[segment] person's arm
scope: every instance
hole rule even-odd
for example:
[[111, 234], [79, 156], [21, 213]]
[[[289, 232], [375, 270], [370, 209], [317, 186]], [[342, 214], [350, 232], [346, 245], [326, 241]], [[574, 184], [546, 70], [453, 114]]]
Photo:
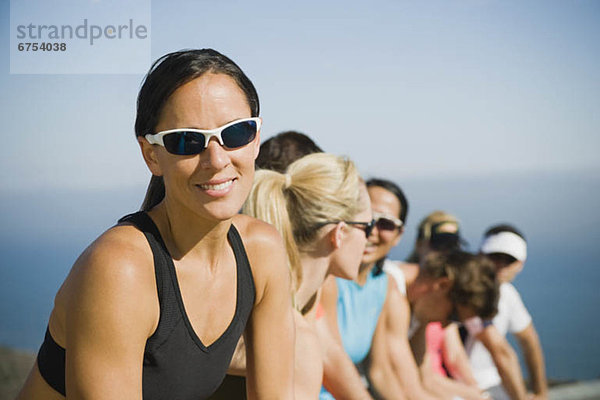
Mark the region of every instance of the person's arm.
[[371, 399], [371, 397], [366, 389], [358, 372], [352, 361], [343, 348], [337, 325], [337, 286], [334, 278], [331, 277], [325, 281], [322, 290], [320, 304], [323, 308], [323, 316], [317, 316], [316, 326], [323, 353], [323, 384], [328, 391], [337, 399]]
[[494, 325], [489, 325], [482, 330], [476, 337], [486, 348], [491, 355], [497, 369], [502, 380], [503, 385], [512, 400], [527, 400], [527, 395], [526, 388], [521, 374], [521, 370], [516, 353], [505, 338], [498, 331]]
[[286, 257], [282, 238], [272, 226], [256, 221], [252, 230], [245, 238], [245, 242], [254, 277], [256, 292], [256, 300], [244, 334], [246, 353], [246, 386], [248, 399], [294, 399], [294, 385], [293, 384], [294, 370], [295, 328], [294, 322], [289, 269], [285, 268]]
[[522, 350], [523, 354], [529, 373], [532, 385], [532, 389], [537, 399], [547, 399], [548, 395], [548, 391], [543, 354], [538, 335], [532, 322], [527, 328], [519, 332], [515, 333], [515, 335]]
[[113, 399], [117, 398], [142, 399], [142, 362], [146, 341], [157, 326], [160, 311], [156, 291], [152, 254], [140, 250], [139, 240], [144, 236], [132, 234], [133, 227], [117, 227], [105, 234], [87, 249], [77, 261], [57, 297], [57, 309], [64, 308], [64, 332], [57, 337], [64, 337], [66, 349], [66, 391], [70, 399]]
[[410, 321], [410, 307], [405, 296], [401, 295], [394, 284], [388, 290], [388, 295], [382, 312], [385, 316], [386, 333], [389, 355], [393, 369], [407, 398], [411, 400], [431, 399], [436, 398], [424, 389], [415, 358], [412, 352], [408, 337], [408, 332]]
[[470, 386], [477, 388], [477, 383], [474, 377], [469, 360], [460, 337], [458, 329], [458, 324], [452, 323], [444, 328], [444, 338], [442, 347], [444, 364], [449, 371], [452, 377]]
[[231, 375], [242, 376], [246, 376], [246, 353], [244, 339], [242, 335], [237, 344], [236, 348], [228, 369], [227, 373]]
[[423, 362], [420, 367], [421, 374], [425, 388], [439, 398], [444, 399], [452, 399], [459, 397], [465, 400], [482, 400], [482, 393], [476, 388], [468, 386], [463, 383], [453, 380], [441, 375], [435, 371], [431, 363], [430, 354], [426, 353]]
[[386, 317], [384, 313], [385, 308], [377, 323], [372, 342], [369, 358], [369, 379], [373, 390], [379, 398], [386, 399], [394, 399], [405, 400], [406, 398], [402, 387], [400, 381], [393, 368], [389, 354], [389, 345], [387, 335]]
[[319, 340], [323, 356], [323, 384], [328, 391], [337, 399], [372, 399], [363, 384], [358, 371], [347, 354], [345, 352], [341, 344], [336, 341], [331, 334], [324, 320], [322, 319], [316, 321], [317, 332], [319, 336]]

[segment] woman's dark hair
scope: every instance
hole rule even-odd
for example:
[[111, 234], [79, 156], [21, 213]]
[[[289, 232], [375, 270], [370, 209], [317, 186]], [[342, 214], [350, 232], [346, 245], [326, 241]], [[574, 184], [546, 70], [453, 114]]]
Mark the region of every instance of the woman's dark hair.
[[484, 238], [503, 232], [510, 232], [515, 234], [522, 238], [522, 239], [526, 241], [526, 239], [524, 235], [518, 230], [513, 226], [509, 224], [498, 224], [493, 226], [486, 231], [484, 235]]
[[260, 151], [255, 163], [257, 168], [273, 170], [284, 174], [289, 165], [298, 159], [306, 155], [314, 153], [320, 153], [324, 151], [309, 137], [302, 133], [294, 131], [284, 131], [270, 138], [261, 144]]
[[[390, 192], [396, 196], [400, 204], [400, 208], [399, 219], [403, 222], [403, 226], [405, 226], [409, 207], [408, 201], [406, 197], [400, 187], [394, 183], [388, 180], [379, 178], [370, 178], [366, 183], [367, 188], [372, 187], [380, 187]], [[375, 267], [373, 270], [373, 275], [380, 275], [383, 271], [383, 265], [386, 258], [385, 256], [376, 262]]]
[[454, 303], [472, 308], [481, 319], [492, 319], [497, 312], [497, 307], [499, 296], [499, 283], [496, 278], [496, 271], [492, 262], [486, 257], [482, 255], [476, 255], [459, 250], [455, 250], [447, 252], [433, 252], [428, 254], [422, 262], [420, 274], [435, 279], [446, 277], [453, 283], [449, 293], [449, 298]]
[[366, 183], [367, 187], [373, 187], [377, 186], [387, 190], [396, 196], [400, 204], [400, 210], [399, 219], [403, 222], [403, 226], [406, 226], [406, 223], [409, 206], [408, 201], [400, 187], [394, 183], [390, 181], [385, 179], [375, 178], [370, 178]]
[[[200, 49], [198, 50], [183, 50], [167, 54], [156, 60], [145, 77], [137, 99], [137, 112], [135, 124], [135, 133], [137, 137], [153, 133], [158, 123], [162, 109], [170, 96], [180, 87], [206, 73], [224, 74], [232, 78], [244, 93], [251, 111], [251, 117], [259, 116], [259, 99], [254, 85], [235, 62], [224, 55], [212, 49]], [[154, 207], [164, 198], [165, 190], [162, 177], [153, 176], [148, 187], [141, 209], [147, 211]]]

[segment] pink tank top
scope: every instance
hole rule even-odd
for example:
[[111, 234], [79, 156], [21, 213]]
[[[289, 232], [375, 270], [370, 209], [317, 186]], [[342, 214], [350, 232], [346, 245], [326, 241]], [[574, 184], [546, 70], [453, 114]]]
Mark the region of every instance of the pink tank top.
[[432, 322], [427, 325], [425, 335], [427, 350], [432, 366], [435, 372], [441, 374], [439, 375], [448, 376], [442, 365], [443, 357], [442, 348], [443, 350], [444, 331], [441, 322]]

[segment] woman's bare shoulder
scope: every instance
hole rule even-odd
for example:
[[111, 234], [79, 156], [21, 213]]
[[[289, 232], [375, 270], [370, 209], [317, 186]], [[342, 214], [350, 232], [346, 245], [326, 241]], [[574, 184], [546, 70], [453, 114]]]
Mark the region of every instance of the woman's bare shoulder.
[[58, 293], [55, 300], [55, 308], [63, 308], [70, 299], [78, 297], [85, 291], [101, 292], [109, 296], [119, 293], [126, 295], [119, 298], [129, 297], [133, 299], [143, 293], [144, 289], [151, 288], [155, 283], [152, 252], [144, 234], [131, 225], [119, 225], [109, 229], [101, 235], [84, 250], [74, 264], [67, 278]]
[[404, 273], [407, 286], [413, 283], [416, 279], [419, 273], [419, 264], [415, 263], [403, 263], [399, 265], [403, 272]]
[[233, 222], [243, 239], [245, 245], [250, 246], [256, 245], [263, 246], [261, 245], [281, 246], [283, 245], [283, 241], [277, 229], [271, 225], [261, 220], [242, 214], [234, 216]]
[[271, 265], [271, 261], [275, 260], [282, 261], [286, 266], [285, 251], [285, 246], [282, 238], [278, 231], [271, 225], [255, 218], [244, 215], [239, 215], [234, 218], [233, 223], [238, 230], [251, 263], [257, 266], [264, 264]]
[[81, 321], [83, 315], [109, 323], [113, 322], [102, 318], [107, 315], [127, 321], [137, 320], [136, 327], [144, 332], [153, 330], [157, 323], [159, 312], [159, 308], [151, 249], [143, 234], [131, 225], [120, 225], [109, 229], [88, 246], [78, 258], [57, 294], [49, 322], [49, 327], [53, 337], [59, 345], [65, 347], [68, 330], [73, 328], [73, 321]]
[[261, 295], [269, 283], [276, 285], [289, 285], [289, 269], [287, 265], [287, 259], [285, 247], [282, 237], [276, 229], [271, 225], [265, 222], [252, 217], [240, 214], [234, 217], [233, 223], [238, 230], [242, 239], [250, 264], [257, 290], [257, 302], [260, 301]]
[[86, 248], [74, 264], [73, 269], [76, 273], [106, 275], [121, 275], [125, 276], [145, 274], [151, 269], [147, 268], [153, 264], [152, 252], [144, 234], [132, 225], [118, 225], [109, 229], [101, 235], [91, 244]]

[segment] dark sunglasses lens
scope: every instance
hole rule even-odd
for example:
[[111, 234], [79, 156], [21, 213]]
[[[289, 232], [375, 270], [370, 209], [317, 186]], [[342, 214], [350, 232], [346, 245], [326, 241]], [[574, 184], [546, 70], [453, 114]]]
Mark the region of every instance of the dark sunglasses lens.
[[253, 141], [256, 136], [257, 130], [257, 122], [252, 120], [250, 121], [242, 121], [228, 127], [222, 131], [221, 135], [224, 145], [229, 148], [236, 148], [244, 146]]
[[396, 229], [396, 225], [393, 221], [386, 218], [380, 218], [376, 221], [376, 225], [379, 231], [380, 230], [385, 230], [389, 231], [394, 230]]
[[369, 224], [366, 225], [365, 230], [365, 234], [368, 239], [372, 232], [374, 227], [375, 227], [375, 221], [372, 220]]
[[163, 137], [163, 140], [166, 150], [170, 153], [178, 155], [192, 155], [200, 153], [204, 150], [205, 138], [202, 134], [195, 132], [182, 131], [168, 134]]

